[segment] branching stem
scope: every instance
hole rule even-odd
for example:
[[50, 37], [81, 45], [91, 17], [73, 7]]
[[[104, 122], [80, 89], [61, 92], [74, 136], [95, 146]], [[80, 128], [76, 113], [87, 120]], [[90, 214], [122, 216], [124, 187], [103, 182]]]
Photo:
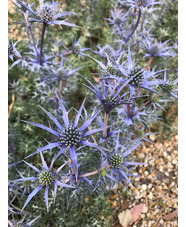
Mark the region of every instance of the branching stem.
[[130, 34], [126, 37], [126, 41], [127, 43], [137, 28], [140, 20], [141, 14], [141, 10], [139, 7], [138, 18], [136, 24], [134, 28]]
[[104, 128], [105, 128], [103, 132], [103, 138], [106, 139], [107, 135], [107, 128], [108, 122], [109, 114], [105, 112], [104, 121]]
[[43, 50], [44, 38], [45, 31], [46, 27], [46, 23], [43, 22], [42, 35], [41, 40], [40, 53], [40, 60], [39, 58], [40, 65], [42, 62], [42, 54]]
[[38, 59], [39, 58], [39, 54], [37, 49], [36, 46], [34, 39], [34, 38], [31, 28], [30, 24], [27, 19], [25, 12], [23, 12], [24, 16], [28, 29], [30, 33], [34, 48], [37, 54]]

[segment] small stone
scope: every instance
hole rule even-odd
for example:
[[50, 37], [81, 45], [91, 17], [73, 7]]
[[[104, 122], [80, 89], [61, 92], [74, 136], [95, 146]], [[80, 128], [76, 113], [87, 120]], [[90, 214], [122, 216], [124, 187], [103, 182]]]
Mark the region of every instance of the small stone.
[[145, 154], [144, 153], [140, 153], [139, 156], [139, 158], [144, 158], [145, 156]]
[[148, 198], [152, 200], [153, 199], [153, 195], [151, 191], [148, 196]]
[[164, 157], [167, 157], [167, 152], [163, 152]]
[[151, 135], [149, 136], [150, 140], [155, 141], [156, 137], [155, 135]]
[[173, 187], [175, 184], [175, 182], [171, 182], [170, 187]]
[[173, 159], [172, 162], [172, 164], [176, 165], [177, 164], [177, 160]]
[[148, 208], [149, 207], [145, 206], [142, 212], [143, 213], [147, 213], [148, 212]]
[[147, 190], [147, 186], [148, 185], [144, 184], [143, 183], [142, 188], [143, 191]]
[[167, 172], [164, 173], [166, 174], [164, 175], [169, 176], [169, 173]]
[[145, 175], [148, 175], [150, 173], [147, 171], [145, 171]]
[[148, 189], [151, 189], [152, 188], [152, 184], [149, 184], [148, 187]]

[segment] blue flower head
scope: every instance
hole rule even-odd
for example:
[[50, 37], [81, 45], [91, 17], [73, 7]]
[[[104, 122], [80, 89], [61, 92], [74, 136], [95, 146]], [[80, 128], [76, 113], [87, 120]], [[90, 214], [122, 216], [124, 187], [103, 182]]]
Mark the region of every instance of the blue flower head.
[[159, 44], [156, 40], [152, 39], [146, 39], [142, 44], [142, 49], [143, 49], [147, 52], [144, 56], [143, 58], [148, 57], [160, 57], [165, 58], [167, 56], [171, 56], [173, 57], [177, 55], [169, 50], [172, 48], [174, 48], [173, 46], [167, 47], [166, 44], [170, 41], [168, 40], [166, 41], [162, 43], [163, 42], [159, 42]]
[[[153, 86], [166, 83], [164, 81], [156, 79], [160, 72], [164, 71], [165, 70], [153, 71], [146, 70], [146, 71], [139, 66], [133, 61], [132, 60], [131, 54], [130, 51], [130, 47], [128, 50], [128, 57], [127, 61], [120, 65], [115, 62], [114, 63], [117, 67], [119, 71], [119, 76], [110, 76], [110, 79], [114, 79], [118, 81], [120, 81], [128, 85], [130, 91], [130, 95], [129, 99], [131, 99], [134, 94], [136, 93], [136, 89], [139, 88], [143, 88], [145, 89], [156, 93], [159, 94], [156, 90], [153, 89]], [[104, 78], [107, 79], [109, 78]]]
[[29, 227], [33, 225], [35, 221], [36, 223], [37, 219], [41, 216], [40, 215], [38, 216], [32, 220], [28, 222], [25, 223], [24, 218], [25, 220], [25, 216], [19, 221], [15, 222], [17, 221], [9, 221], [12, 223], [12, 227]]
[[38, 7], [37, 8], [35, 13], [29, 6], [28, 10], [38, 19], [31, 19], [28, 21], [33, 22], [41, 22], [52, 26], [57, 25], [59, 25], [61, 28], [61, 25], [71, 26], [74, 27], [79, 27], [71, 23], [67, 22], [66, 23], [66, 19], [64, 20], [57, 20], [60, 18], [74, 13], [70, 12], [64, 12], [62, 13], [55, 7], [59, 5], [59, 3], [55, 2], [45, 2], [45, 0], [41, 0]]
[[126, 18], [127, 14], [123, 14], [121, 11], [121, 10], [115, 8], [115, 9], [111, 11], [110, 10], [112, 19], [106, 18], [106, 20], [108, 20], [110, 25], [111, 24], [115, 27], [113, 28], [118, 28], [118, 26], [124, 22], [127, 18], [127, 16]]
[[32, 165], [27, 162], [24, 161], [25, 163], [35, 171], [36, 171], [37, 175], [36, 177], [28, 177], [15, 180], [15, 182], [24, 181], [36, 181], [38, 186], [36, 187], [28, 197], [22, 209], [23, 210], [34, 196], [43, 188], [45, 189], [45, 201], [47, 209], [48, 211], [48, 199], [49, 187], [50, 189], [53, 184], [54, 188], [54, 201], [55, 201], [57, 190], [57, 186], [69, 188], [74, 188], [74, 186], [72, 186], [58, 180], [58, 175], [61, 170], [67, 163], [67, 162], [62, 165], [56, 170], [54, 172], [53, 167], [53, 166], [55, 159], [53, 157], [50, 167], [48, 167], [44, 158], [42, 152], [40, 152], [40, 155], [42, 163], [41, 170]]
[[[80, 77], [82, 77], [89, 83], [90, 87], [86, 85], [83, 86], [85, 86], [89, 89], [96, 95], [104, 109], [104, 110], [107, 114], [111, 112], [113, 109], [122, 104], [130, 103], [132, 102], [129, 102], [128, 98], [127, 98], [123, 100], [122, 99], [129, 94], [128, 92], [121, 95], [121, 96], [119, 95], [120, 93], [127, 84], [128, 82], [127, 80], [126, 83], [115, 82], [117, 83], [114, 85], [110, 83], [106, 84], [104, 80], [102, 80], [101, 85], [95, 86], [87, 79], [82, 76]], [[99, 90], [101, 89], [102, 91]]]
[[162, 91], [174, 97], [174, 98], [178, 98], [177, 92], [178, 92], [177, 84], [178, 82], [178, 78], [177, 78], [173, 81], [172, 82], [169, 78], [168, 80], [166, 76], [166, 70], [164, 73], [164, 78], [165, 84], [160, 84], [160, 87]]
[[74, 171], [77, 178], [78, 174], [78, 167], [77, 160], [76, 147], [80, 145], [84, 145], [86, 146], [98, 148], [101, 152], [103, 152], [100, 147], [95, 144], [88, 141], [88, 139], [84, 140], [86, 137], [92, 135], [92, 134], [103, 130], [103, 128], [93, 129], [95, 130], [89, 130], [88, 127], [96, 117], [98, 115], [99, 111], [93, 114], [90, 118], [86, 120], [83, 117], [83, 123], [80, 127], [78, 124], [80, 120], [81, 117], [82, 119], [82, 111], [84, 108], [85, 99], [81, 106], [77, 114], [73, 123], [69, 121], [68, 113], [65, 108], [61, 100], [59, 98], [59, 104], [63, 114], [62, 117], [64, 124], [65, 125], [63, 125], [54, 117], [47, 111], [43, 108], [41, 107], [43, 110], [55, 124], [57, 128], [57, 130], [55, 130], [42, 124], [25, 121], [24, 122], [28, 123], [43, 129], [51, 133], [56, 137], [57, 141], [49, 144], [43, 147], [36, 150], [35, 152], [28, 156], [29, 157], [38, 153], [45, 150], [49, 149], [51, 150], [56, 147], [60, 147], [60, 150], [56, 156], [56, 160], [67, 148], [70, 150], [70, 158], [72, 159], [74, 166]]
[[107, 155], [106, 160], [104, 156], [103, 159], [105, 159], [102, 163], [102, 169], [104, 169], [104, 166], [108, 168], [105, 168], [104, 178], [105, 177], [107, 177], [109, 181], [114, 181], [120, 183], [118, 182], [123, 181], [124, 184], [127, 188], [126, 181], [128, 181], [129, 182], [132, 187], [134, 187], [133, 186], [128, 176], [136, 176], [128, 172], [133, 169], [134, 169], [133, 165], [147, 165], [144, 163], [132, 162], [132, 160], [130, 160], [129, 162], [128, 157], [134, 149], [136, 149], [140, 143], [139, 142], [131, 148], [129, 149], [124, 148], [122, 144], [120, 144], [119, 138], [119, 134], [121, 133], [118, 132], [114, 150], [109, 152]]
[[163, 4], [160, 2], [158, 2], [154, 0], [118, 0], [118, 1], [121, 5], [130, 7], [129, 10], [129, 11], [133, 8], [140, 8], [142, 10], [147, 7], [153, 6], [159, 4]]
[[8, 56], [12, 59], [10, 60], [14, 61], [13, 57], [14, 55], [20, 58], [22, 58], [21, 54], [17, 51], [15, 47], [16, 45], [19, 41], [15, 42], [14, 44], [13, 41], [11, 45], [8, 41]]
[[72, 49], [74, 53], [78, 54], [80, 57], [84, 59], [83, 55], [84, 56], [89, 56], [83, 52], [90, 49], [91, 48], [83, 48], [80, 44], [81, 36], [78, 40], [77, 42], [76, 39], [74, 41], [72, 45]]
[[114, 59], [120, 54], [118, 53], [122, 50], [118, 49], [116, 52], [113, 47], [112, 47], [108, 44], [107, 44], [101, 48], [102, 47], [98, 44], [97, 46], [99, 50], [100, 51], [93, 51], [92, 49], [92, 52], [96, 53], [98, 55], [103, 59], [107, 60], [108, 57]]
[[77, 68], [75, 69], [71, 69], [70, 71], [70, 68], [72, 64], [72, 63], [67, 66], [69, 67], [64, 68], [63, 63], [64, 63], [63, 58], [60, 64], [58, 69], [49, 68], [47, 69], [46, 67], [47, 73], [47, 75], [48, 73], [50, 77], [48, 78], [52, 81], [57, 80], [64, 80], [69, 76], [76, 73], [76, 72], [82, 68], [82, 67]]

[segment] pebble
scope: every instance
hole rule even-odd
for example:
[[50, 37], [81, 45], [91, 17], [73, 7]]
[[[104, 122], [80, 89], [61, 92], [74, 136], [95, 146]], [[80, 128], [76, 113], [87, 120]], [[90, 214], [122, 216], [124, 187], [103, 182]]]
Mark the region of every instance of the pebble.
[[144, 174], [149, 175], [149, 172], [147, 171], [144, 172], [146, 173]]
[[147, 187], [147, 185], [145, 184], [142, 185], [142, 190], [146, 191]]
[[145, 206], [142, 212], [143, 213], [147, 213], [148, 212], [148, 208], [149, 207]]
[[[134, 186], [139, 190], [135, 190], [132, 196], [129, 200], [128, 210], [136, 205], [142, 203], [146, 205], [140, 216], [141, 220], [139, 219], [136, 226], [151, 227], [177, 227], [179, 223], [175, 219], [168, 222], [160, 218], [164, 215], [171, 213], [173, 208], [176, 209], [178, 205], [178, 185], [177, 181], [178, 175], [178, 159], [177, 142], [173, 136], [173, 141], [165, 141], [165, 143], [159, 142], [155, 142], [153, 145], [145, 143], [145, 145], [143, 148], [144, 150], [141, 154], [141, 149], [136, 149], [134, 152], [134, 156], [138, 157], [143, 158], [143, 162], [147, 162], [148, 167], [136, 170], [137, 174], [141, 176], [138, 178], [133, 178]], [[166, 210], [165, 210], [159, 206], [158, 199], [162, 198], [165, 204]]]
[[164, 157], [167, 157], [167, 152], [163, 152]]
[[172, 164], [176, 165], [178, 161], [174, 159], [172, 160]]
[[153, 199], [153, 195], [151, 191], [148, 196], [148, 198], [152, 200]]
[[144, 153], [140, 153], [139, 156], [139, 158], [145, 158], [145, 154]]
[[152, 184], [149, 184], [148, 187], [148, 189], [151, 189], [152, 188]]

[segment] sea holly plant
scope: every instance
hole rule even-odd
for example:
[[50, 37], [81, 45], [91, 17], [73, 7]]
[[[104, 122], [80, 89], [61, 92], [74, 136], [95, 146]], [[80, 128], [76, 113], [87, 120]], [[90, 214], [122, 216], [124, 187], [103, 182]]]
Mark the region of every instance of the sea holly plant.
[[[151, 124], [160, 119], [161, 110], [165, 111], [164, 104], [177, 99], [177, 77], [171, 75], [168, 67], [156, 64], [156, 60], [176, 57], [174, 46], [167, 46], [170, 40], [156, 40], [151, 33], [150, 23], [151, 19], [147, 11], [152, 8], [152, 12], [158, 10], [162, 3], [154, 0], [132, 0], [116, 1], [114, 8], [107, 12], [111, 18], [105, 18], [105, 22], [110, 26], [110, 43], [101, 43], [84, 47], [80, 43], [85, 36], [75, 37], [74, 31], [82, 29], [69, 21], [72, 16], [79, 16], [72, 12], [63, 11], [58, 2], [41, 0], [30, 3], [20, 0], [12, 1], [22, 13], [30, 42], [25, 44], [26, 51], [19, 51], [19, 43], [10, 41], [8, 45], [8, 53], [11, 63], [10, 69], [18, 68], [21, 62], [21, 70], [26, 72], [27, 76], [9, 82], [13, 97], [19, 100], [19, 105], [15, 106], [16, 116], [18, 120], [17, 129], [23, 128], [22, 136], [28, 133], [29, 140], [22, 141], [22, 145], [25, 149], [17, 151], [11, 146], [11, 153], [16, 157], [17, 152], [21, 153], [21, 160], [16, 160], [13, 165], [16, 170], [17, 176], [10, 174], [9, 186], [19, 189], [19, 193], [11, 200], [11, 205], [21, 196], [24, 201], [20, 208], [22, 213], [33, 205], [36, 197], [46, 205], [47, 212], [49, 212], [54, 203], [58, 204], [67, 199], [67, 208], [73, 201], [80, 202], [83, 195], [87, 193], [99, 193], [108, 189], [112, 190], [116, 186], [121, 184], [129, 190], [134, 188], [133, 177], [138, 176], [133, 172], [135, 167], [148, 164], [135, 161], [132, 152], [145, 142], [152, 143], [149, 137], [157, 132], [150, 132]], [[49, 32], [66, 27], [73, 33], [70, 40], [71, 46], [59, 45], [52, 50], [47, 42], [48, 38], [54, 38], [46, 35], [49, 28]], [[26, 222], [22, 219], [17, 222], [12, 221], [12, 217], [9, 218], [9, 226], [29, 226], [37, 220], [36, 216]], [[21, 105], [28, 105], [33, 101], [35, 106], [26, 113]], [[85, 70], [89, 61], [93, 62], [94, 67], [88, 75]], [[42, 26], [40, 39], [34, 34], [36, 26]], [[80, 88], [89, 94], [87, 98], [80, 96]], [[27, 171], [25, 165], [35, 171], [32, 175]], [[24, 190], [25, 185], [29, 185], [29, 190]], [[11, 113], [14, 100], [9, 107]], [[77, 101], [72, 106], [72, 99]], [[15, 132], [10, 131], [10, 138]], [[76, 59], [82, 59], [77, 64]], [[44, 197], [38, 197], [44, 192]], [[64, 95], [67, 90], [69, 95]], [[30, 96], [26, 96], [26, 91]], [[54, 105], [49, 105], [50, 101]], [[13, 211], [10, 215], [15, 215]]]

